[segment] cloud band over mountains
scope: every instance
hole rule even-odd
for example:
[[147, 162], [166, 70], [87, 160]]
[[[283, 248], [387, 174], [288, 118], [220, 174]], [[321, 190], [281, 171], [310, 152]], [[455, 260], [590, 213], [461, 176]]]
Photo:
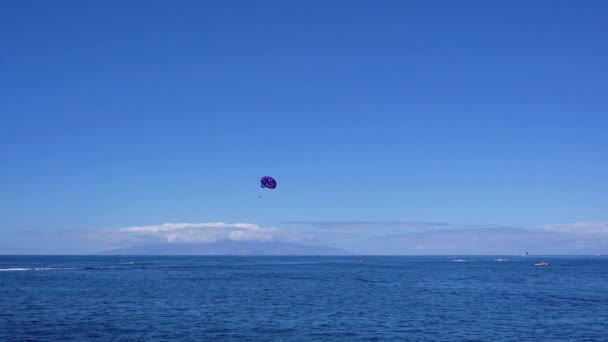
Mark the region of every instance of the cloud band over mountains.
[[246, 241], [270, 241], [282, 235], [278, 229], [273, 227], [264, 227], [251, 223], [239, 223], [208, 222], [204, 223], [166, 223], [155, 225], [134, 226], [115, 229], [104, 229], [95, 231], [89, 236], [93, 238], [113, 243], [133, 243], [137, 244], [146, 243], [212, 243], [221, 240]]
[[[363, 254], [520, 254], [528, 251], [535, 254], [608, 254], [608, 222], [581, 222], [545, 225], [528, 229], [488, 224], [464, 225], [449, 223], [418, 221], [388, 221], [384, 222], [364, 221], [292, 221], [279, 227], [265, 226], [253, 223], [204, 222], [200, 223], [170, 223], [89, 230], [77, 230], [46, 232], [24, 232], [30, 239], [36, 237], [42, 242], [57, 239], [71, 240], [75, 243], [94, 244], [96, 249], [141, 245], [150, 243], [157, 244], [212, 243], [223, 240], [236, 241], [273, 241], [312, 244], [332, 246]], [[312, 226], [308, 228], [297, 225]]]

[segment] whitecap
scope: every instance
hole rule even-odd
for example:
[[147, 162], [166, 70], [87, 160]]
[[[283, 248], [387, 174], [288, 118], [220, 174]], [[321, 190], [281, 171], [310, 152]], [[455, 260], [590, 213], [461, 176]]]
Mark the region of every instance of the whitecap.
[[30, 268], [0, 268], [0, 271], [8, 272], [13, 271], [28, 271], [33, 270]]

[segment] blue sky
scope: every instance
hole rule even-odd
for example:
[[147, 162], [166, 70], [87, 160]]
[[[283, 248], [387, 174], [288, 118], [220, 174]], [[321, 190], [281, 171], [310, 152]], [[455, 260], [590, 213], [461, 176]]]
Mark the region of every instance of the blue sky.
[[[602, 1], [220, 1], [143, 2], [7, 1], [0, 3], [0, 218], [0, 253], [81, 253], [107, 246], [100, 239], [82, 237], [138, 227], [180, 223], [204, 230], [212, 222], [245, 223], [282, 232], [269, 237], [343, 247], [357, 252], [397, 254], [518, 251], [517, 243], [535, 250], [556, 253], [608, 253], [608, 77], [607, 4]], [[272, 174], [279, 181], [277, 190], [259, 192], [259, 177]], [[516, 236], [513, 246], [504, 241], [505, 229]], [[489, 238], [473, 238], [480, 231]]]

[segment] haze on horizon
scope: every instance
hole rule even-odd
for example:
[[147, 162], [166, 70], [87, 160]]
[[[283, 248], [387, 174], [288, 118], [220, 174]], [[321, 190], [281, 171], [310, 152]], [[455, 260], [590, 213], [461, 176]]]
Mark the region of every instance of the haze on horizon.
[[[274, 242], [338, 248], [364, 254], [608, 254], [608, 81], [607, 2], [597, 1], [513, 1], [507, 2], [387, 1], [382, 3], [361, 1], [149, 2], [144, 5], [113, 0], [101, 2], [0, 2], [0, 218], [0, 254], [75, 254], [150, 244], [207, 244], [219, 241]], [[273, 175], [279, 184], [274, 191], [259, 190], [259, 178]]]

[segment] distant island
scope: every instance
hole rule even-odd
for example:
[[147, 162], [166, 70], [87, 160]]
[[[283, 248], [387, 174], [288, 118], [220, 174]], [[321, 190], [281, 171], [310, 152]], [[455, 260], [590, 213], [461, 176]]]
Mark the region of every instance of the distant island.
[[333, 255], [351, 255], [352, 253], [342, 249], [330, 247], [305, 245], [274, 241], [267, 241], [263, 242], [253, 241], [245, 241], [222, 240], [214, 243], [164, 243], [148, 244], [102, 251], [94, 254], [101, 255], [243, 255], [277, 256], [284, 255], [320, 255], [324, 256]]

